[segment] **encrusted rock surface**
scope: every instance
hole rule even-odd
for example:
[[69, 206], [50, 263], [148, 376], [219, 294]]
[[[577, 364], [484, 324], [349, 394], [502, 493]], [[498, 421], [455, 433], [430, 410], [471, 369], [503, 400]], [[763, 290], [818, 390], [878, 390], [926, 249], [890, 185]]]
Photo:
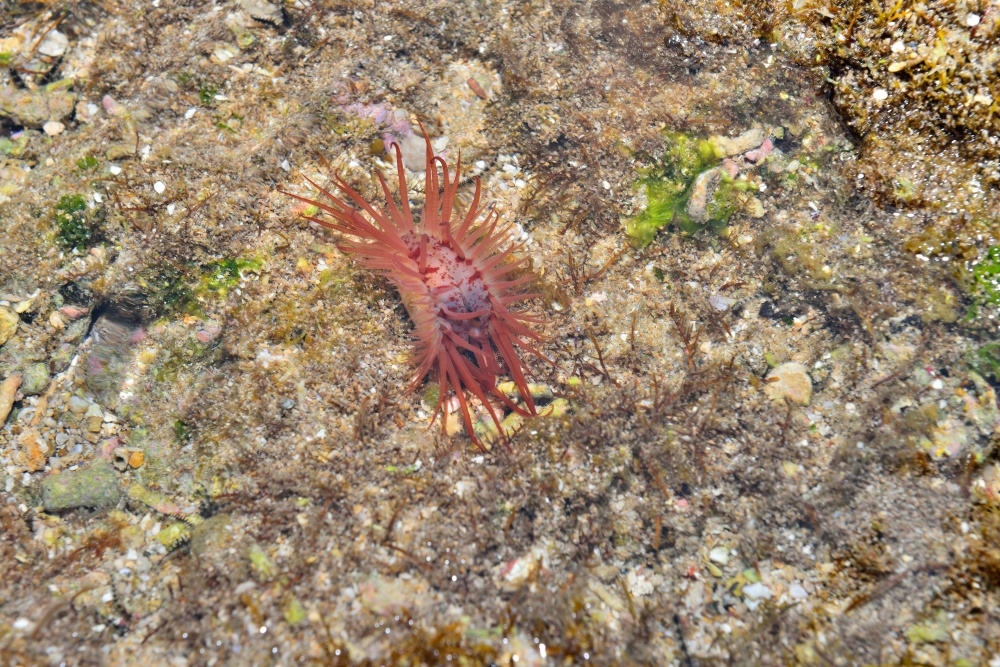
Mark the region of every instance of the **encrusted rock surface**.
[[[201, 4], [159, 1], [135, 9], [117, 3], [18, 3], [0, 19], [0, 655], [12, 664], [310, 664], [987, 665], [1000, 660], [1000, 475], [997, 471], [1000, 273], [995, 179], [996, 91], [987, 90], [997, 42], [995, 7], [936, 3], [891, 8], [723, 2], [238, 2]], [[442, 158], [464, 163], [459, 205], [472, 203], [474, 175], [540, 280], [530, 288], [548, 363], [531, 364], [538, 417], [503, 414], [511, 447], [501, 444], [484, 409], [474, 405], [487, 452], [474, 448], [455, 414], [431, 423], [438, 396], [431, 380], [409, 393], [412, 325], [389, 280], [360, 270], [337, 246], [347, 239], [303, 219], [318, 214], [280, 191], [312, 197], [335, 173], [380, 206], [379, 170], [398, 188], [388, 145], [403, 144], [413, 211], [425, 202], [422, 124]]]

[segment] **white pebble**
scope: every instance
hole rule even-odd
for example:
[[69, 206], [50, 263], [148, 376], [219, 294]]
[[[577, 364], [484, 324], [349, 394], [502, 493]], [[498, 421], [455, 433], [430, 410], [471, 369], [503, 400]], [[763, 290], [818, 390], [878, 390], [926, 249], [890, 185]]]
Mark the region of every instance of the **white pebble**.
[[195, 107], [192, 107], [187, 110], [184, 115], [185, 119], [189, 119], [193, 117], [195, 114], [197, 110]]
[[729, 562], [729, 551], [724, 547], [720, 546], [712, 549], [709, 554], [709, 559], [714, 562], [725, 565]]
[[162, 194], [165, 190], [165, 185], [162, 181], [158, 181], [153, 185], [154, 189], [158, 194]]
[[728, 309], [735, 301], [735, 299], [715, 294], [709, 297], [709, 304], [717, 311], [722, 312]]
[[977, 26], [980, 22], [980, 16], [973, 13], [971, 13], [966, 16], [966, 25], [969, 27], [973, 27]]
[[935, 378], [931, 383], [932, 388], [936, 390], [938, 390], [942, 389], [944, 385], [942, 380], [939, 378]]
[[48, 32], [40, 43], [36, 48], [37, 52], [45, 56], [56, 57], [63, 55], [68, 48], [69, 44], [68, 37], [60, 31], [53, 29]]
[[56, 121], [47, 121], [43, 126], [43, 130], [48, 136], [53, 136], [57, 135], [61, 133], [65, 130], [65, 126], [63, 123]]
[[112, 175], [116, 175], [121, 174], [122, 170], [119, 166], [115, 165], [112, 165], [109, 169], [109, 170]]
[[30, 625], [30, 621], [25, 618], [18, 618], [13, 624], [14, 629], [22, 630], [26, 628]]
[[169, 204], [166, 209], [168, 214], [169, 215], [173, 215], [175, 211], [175, 207], [176, 208], [174, 204]]
[[281, 169], [287, 172], [290, 171], [290, 165], [287, 159], [282, 161], [280, 165]]
[[771, 590], [762, 583], [758, 582], [743, 587], [743, 593], [745, 597], [756, 600], [765, 599], [770, 599], [773, 594]]
[[873, 92], [873, 98], [877, 101], [883, 101], [887, 99], [888, 95], [887, 90], [880, 88], [876, 88]]
[[96, 202], [98, 203], [102, 203], [103, 201], [103, 195], [99, 193], [94, 193], [93, 197]]

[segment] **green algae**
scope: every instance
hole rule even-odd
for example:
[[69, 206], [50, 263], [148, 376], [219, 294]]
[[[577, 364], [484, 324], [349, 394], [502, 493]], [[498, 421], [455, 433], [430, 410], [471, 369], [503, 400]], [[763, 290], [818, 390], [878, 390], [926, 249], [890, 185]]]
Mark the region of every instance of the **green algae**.
[[0, 137], [0, 155], [9, 155], [13, 157], [20, 157], [24, 152], [27, 147], [29, 140], [29, 133], [27, 131], [15, 140]]
[[97, 166], [99, 162], [97, 158], [91, 155], [88, 155], [81, 158], [76, 161], [76, 166], [82, 171], [87, 171]]
[[178, 419], [174, 421], [173, 429], [175, 438], [178, 443], [186, 443], [193, 436], [189, 427], [183, 420]]
[[974, 350], [969, 351], [967, 359], [970, 366], [986, 379], [990, 380], [994, 383], [1000, 383], [1000, 342], [993, 342], [982, 346]]
[[93, 244], [95, 233], [94, 227], [86, 217], [87, 205], [83, 195], [76, 194], [72, 195], [63, 195], [59, 200], [56, 206], [55, 221], [59, 228], [57, 238], [60, 244], [68, 249], [82, 250]]
[[244, 271], [260, 272], [264, 265], [264, 260], [257, 257], [238, 257], [223, 259], [210, 263], [202, 269], [176, 264], [157, 265], [148, 267], [136, 276], [136, 283], [144, 292], [146, 309], [152, 317], [161, 317], [177, 312], [193, 315], [203, 315], [203, 303], [210, 300], [224, 299], [232, 289], [239, 285]]
[[635, 246], [641, 248], [649, 244], [660, 230], [672, 226], [683, 235], [691, 235], [707, 229], [720, 231], [738, 207], [738, 184], [726, 175], [722, 175], [721, 181], [706, 206], [707, 220], [698, 221], [687, 212], [697, 178], [718, 164], [721, 157], [715, 147], [708, 140], [698, 140], [680, 133], [668, 133], [666, 137], [666, 149], [661, 157], [654, 160], [652, 166], [642, 171], [642, 176], [636, 185], [637, 189], [644, 189], [648, 204], [642, 212], [626, 222], [626, 231]]
[[150, 309], [156, 314], [164, 314], [177, 309], [184, 309], [192, 302], [193, 294], [187, 283], [185, 273], [182, 269], [170, 264], [147, 268], [136, 277], [137, 284], [146, 291], [146, 300]]
[[252, 257], [248, 258], [233, 258], [220, 260], [210, 264], [195, 289], [196, 296], [201, 300], [208, 295], [220, 298], [225, 298], [230, 290], [236, 287], [241, 281], [243, 271], [260, 272], [264, 265], [263, 259]]
[[975, 300], [973, 309], [977, 310], [976, 306], [989, 305], [1000, 308], [1000, 246], [995, 245], [988, 248], [984, 257], [975, 263], [971, 272], [972, 283], [970, 290]]
[[252, 570], [263, 580], [267, 580], [273, 577], [275, 573], [275, 565], [264, 549], [259, 544], [254, 544], [250, 546], [247, 554]]

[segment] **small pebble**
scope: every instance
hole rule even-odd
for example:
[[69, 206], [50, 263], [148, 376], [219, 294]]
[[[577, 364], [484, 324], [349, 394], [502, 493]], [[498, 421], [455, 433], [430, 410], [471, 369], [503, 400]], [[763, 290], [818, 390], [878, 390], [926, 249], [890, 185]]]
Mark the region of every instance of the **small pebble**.
[[729, 550], [725, 547], [720, 546], [712, 549], [709, 554], [709, 559], [714, 562], [725, 565], [729, 562]]
[[89, 309], [75, 306], [66, 306], [59, 308], [59, 313], [61, 313], [71, 320], [77, 320], [89, 313]]
[[722, 312], [726, 311], [735, 301], [735, 299], [716, 294], [711, 296], [709, 300], [710, 305], [717, 311]]
[[743, 587], [743, 593], [745, 597], [753, 600], [770, 599], [773, 594], [771, 590], [761, 582], [757, 582]]
[[165, 190], [165, 184], [161, 181], [157, 181], [154, 185], [154, 189], [158, 194], [162, 194]]
[[51, 136], [55, 136], [61, 133], [65, 130], [65, 126], [63, 123], [56, 121], [49, 121], [43, 125], [43, 130], [47, 135]]
[[973, 27], [977, 26], [980, 22], [980, 16], [974, 13], [971, 13], [966, 16], [965, 24], [969, 27]]
[[478, 97], [485, 100], [488, 96], [482, 87], [475, 79], [470, 77], [467, 81], [467, 84], [470, 88]]
[[873, 97], [875, 100], [880, 102], [886, 100], [888, 96], [887, 90], [880, 88], [876, 88], [873, 92]]
[[720, 157], [731, 156], [737, 155], [743, 153], [761, 146], [766, 137], [764, 130], [759, 128], [754, 128], [746, 131], [737, 137], [729, 137], [718, 135], [710, 137], [709, 141]]
[[68, 37], [60, 31], [53, 29], [48, 32], [38, 46], [36, 50], [43, 55], [55, 58], [63, 55], [68, 48], [69, 44]]
[[786, 400], [799, 405], [808, 405], [811, 398], [811, 380], [806, 367], [801, 364], [793, 362], [789, 362], [780, 365], [769, 372], [764, 389], [769, 398], [778, 402], [782, 402]]
[[109, 169], [110, 173], [113, 175], [118, 175], [123, 171], [120, 167], [116, 165], [112, 165]]

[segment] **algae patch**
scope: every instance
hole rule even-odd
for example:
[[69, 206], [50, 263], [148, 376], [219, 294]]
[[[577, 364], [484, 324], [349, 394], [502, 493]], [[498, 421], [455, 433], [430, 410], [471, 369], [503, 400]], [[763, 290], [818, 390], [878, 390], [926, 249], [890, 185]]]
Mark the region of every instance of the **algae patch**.
[[984, 257], [974, 264], [971, 271], [971, 282], [970, 291], [975, 302], [970, 310], [970, 316], [975, 317], [979, 306], [986, 305], [1000, 307], [1000, 246], [995, 245], [988, 248]]
[[213, 262], [201, 279], [195, 291], [199, 298], [211, 295], [223, 298], [227, 295], [229, 290], [237, 286], [241, 280], [241, 272], [248, 271], [259, 273], [265, 264], [261, 258], [232, 258]]
[[84, 196], [77, 194], [72, 195], [63, 195], [57, 202], [55, 220], [59, 229], [57, 236], [59, 243], [68, 249], [83, 250], [93, 245], [95, 241], [95, 230], [93, 225], [86, 216], [87, 206]]
[[626, 222], [626, 231], [635, 246], [641, 248], [649, 244], [661, 229], [672, 226], [683, 234], [690, 235], [703, 230], [721, 231], [738, 207], [737, 195], [742, 185], [717, 168], [720, 161], [719, 150], [708, 140], [697, 140], [680, 133], [671, 133], [666, 136], [666, 149], [661, 157], [653, 160], [653, 165], [645, 170], [636, 187], [646, 196], [647, 204], [641, 213]]

